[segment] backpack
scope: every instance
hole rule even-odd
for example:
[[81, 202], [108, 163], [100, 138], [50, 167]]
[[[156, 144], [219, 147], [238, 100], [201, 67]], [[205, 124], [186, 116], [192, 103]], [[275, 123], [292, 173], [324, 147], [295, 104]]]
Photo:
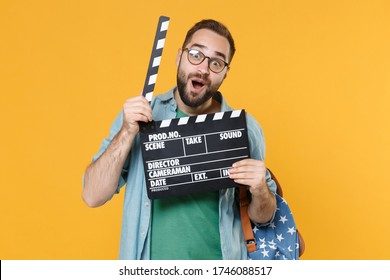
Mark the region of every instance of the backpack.
[[269, 225], [261, 226], [255, 224], [250, 221], [247, 211], [249, 200], [247, 194], [247, 187], [240, 187], [240, 211], [243, 231], [247, 249], [248, 251], [248, 259], [257, 260], [298, 260], [303, 253], [305, 248], [305, 245], [302, 236], [297, 229], [295, 221], [291, 211], [286, 201], [283, 197], [283, 193], [280, 185], [273, 173], [269, 170], [270, 173], [277, 186], [276, 201], [276, 212], [273, 220]]

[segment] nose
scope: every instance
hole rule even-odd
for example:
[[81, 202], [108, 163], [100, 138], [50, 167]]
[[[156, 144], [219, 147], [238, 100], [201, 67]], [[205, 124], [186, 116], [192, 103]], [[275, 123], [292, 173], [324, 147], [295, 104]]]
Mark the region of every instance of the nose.
[[204, 75], [208, 75], [210, 70], [209, 69], [209, 58], [206, 57], [203, 62], [198, 65], [198, 70]]

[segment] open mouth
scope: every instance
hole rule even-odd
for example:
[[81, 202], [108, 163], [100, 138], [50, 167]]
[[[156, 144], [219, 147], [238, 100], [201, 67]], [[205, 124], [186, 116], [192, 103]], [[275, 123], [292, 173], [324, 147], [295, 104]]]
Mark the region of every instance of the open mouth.
[[199, 90], [203, 88], [205, 84], [201, 81], [197, 80], [192, 80], [191, 83], [192, 81], [192, 85], [194, 89]]

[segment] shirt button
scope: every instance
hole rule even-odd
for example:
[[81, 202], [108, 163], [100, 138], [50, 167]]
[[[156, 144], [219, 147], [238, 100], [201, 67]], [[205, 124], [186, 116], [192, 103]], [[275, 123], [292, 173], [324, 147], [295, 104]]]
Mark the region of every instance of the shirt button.
[[142, 230], [141, 234], [144, 238], [145, 235], [145, 232], [143, 231]]
[[146, 202], [145, 205], [145, 207], [149, 207], [150, 203], [149, 205], [149, 202]]

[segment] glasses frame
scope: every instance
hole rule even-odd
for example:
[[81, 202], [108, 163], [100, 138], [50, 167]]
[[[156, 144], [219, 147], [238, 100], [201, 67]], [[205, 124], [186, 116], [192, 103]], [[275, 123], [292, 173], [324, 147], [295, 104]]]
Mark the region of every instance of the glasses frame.
[[[182, 51], [187, 51], [187, 60], [193, 65], [200, 65], [206, 59], [208, 59], [208, 66], [209, 70], [217, 74], [222, 72], [225, 68], [229, 68], [229, 63], [219, 58], [212, 58], [208, 56], [207, 56], [202, 52], [200, 50], [188, 48], [182, 48]], [[189, 57], [190, 55], [190, 51], [193, 51], [191, 50], [199, 52], [202, 56], [203, 54], [203, 58], [199, 63], [195, 63], [191, 62]], [[215, 71], [210, 68], [210, 61], [213, 60], [218, 60], [223, 62], [224, 63], [224, 67], [218, 72]]]

